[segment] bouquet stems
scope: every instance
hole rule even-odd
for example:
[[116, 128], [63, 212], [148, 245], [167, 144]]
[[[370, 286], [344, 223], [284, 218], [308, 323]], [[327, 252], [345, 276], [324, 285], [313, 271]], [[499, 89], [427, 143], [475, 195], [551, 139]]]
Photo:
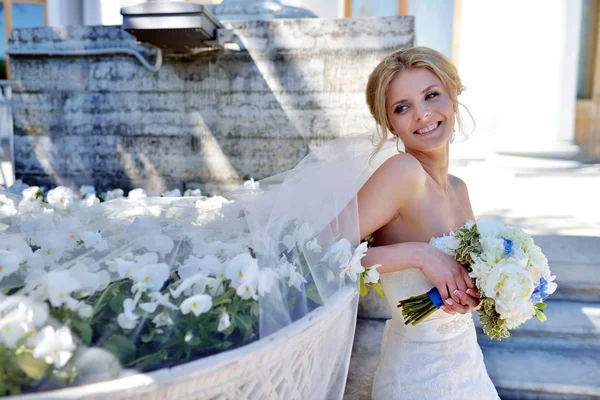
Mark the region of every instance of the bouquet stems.
[[436, 311], [443, 303], [440, 295], [437, 289], [433, 288], [428, 292], [421, 295], [411, 297], [407, 299], [399, 301], [398, 307], [402, 309], [402, 314], [404, 318], [404, 322], [407, 326], [409, 324], [416, 326]]

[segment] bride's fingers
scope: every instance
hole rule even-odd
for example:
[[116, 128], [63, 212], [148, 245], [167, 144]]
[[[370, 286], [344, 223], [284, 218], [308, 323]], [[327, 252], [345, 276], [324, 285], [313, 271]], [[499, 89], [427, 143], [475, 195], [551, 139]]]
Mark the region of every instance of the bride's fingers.
[[465, 314], [471, 311], [471, 308], [468, 306], [464, 306], [460, 304], [456, 303], [454, 303], [451, 307], [454, 312], [457, 312], [461, 314]]
[[446, 297], [442, 296], [442, 297], [447, 305], [451, 307], [455, 304], [460, 302], [460, 298], [458, 298], [455, 294], [454, 296], [454, 292], [457, 288], [455, 282], [451, 280], [446, 283], [447, 289], [447, 293]]
[[461, 300], [461, 304], [469, 307], [474, 308], [478, 306], [479, 304], [479, 299], [473, 297], [469, 295], [464, 292], [456, 290], [458, 291], [455, 293]]
[[460, 279], [456, 279], [456, 288], [453, 292], [453, 298], [457, 300], [460, 303], [464, 305], [465, 304], [462, 298], [456, 294], [459, 292], [465, 293], [467, 289], [468, 288], [463, 280], [459, 278]]

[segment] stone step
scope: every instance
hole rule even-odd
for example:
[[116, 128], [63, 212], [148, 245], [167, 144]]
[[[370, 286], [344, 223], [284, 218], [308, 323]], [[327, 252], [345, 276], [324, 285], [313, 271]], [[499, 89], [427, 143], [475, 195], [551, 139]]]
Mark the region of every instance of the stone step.
[[580, 264], [560, 263], [556, 262], [551, 264], [551, 270], [553, 274], [557, 276], [556, 281], [558, 285], [558, 289], [551, 297], [552, 300], [567, 300], [591, 302], [600, 302], [600, 264]]
[[[537, 347], [538, 345], [552, 343], [556, 346], [562, 347], [593, 348], [600, 355], [600, 303], [576, 302], [555, 300], [548, 303], [546, 310], [547, 321], [541, 322], [535, 317], [511, 331], [511, 337], [500, 342], [510, 345], [517, 342]], [[478, 333], [480, 346], [484, 346], [493, 341], [484, 334], [476, 314], [473, 314]]]
[[491, 378], [503, 399], [558, 399], [562, 398], [569, 399], [600, 398], [600, 351], [591, 351], [586, 348], [570, 348], [547, 346], [542, 342], [538, 340], [538, 347], [532, 347], [528, 344], [515, 341], [509, 345], [502, 342], [488, 343], [482, 346], [486, 367]]

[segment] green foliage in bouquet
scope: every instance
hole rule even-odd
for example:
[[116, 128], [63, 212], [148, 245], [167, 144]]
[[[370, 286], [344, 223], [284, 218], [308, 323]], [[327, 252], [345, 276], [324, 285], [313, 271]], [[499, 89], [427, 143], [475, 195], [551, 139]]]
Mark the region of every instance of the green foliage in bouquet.
[[472, 255], [474, 253], [479, 253], [480, 249], [480, 243], [479, 245], [480, 236], [475, 223], [470, 227], [464, 226], [456, 230], [455, 236], [460, 240], [460, 244], [455, 254], [455, 258], [460, 264], [464, 266], [470, 271], [470, 266], [473, 262]]
[[499, 314], [496, 312], [494, 299], [486, 298], [481, 301], [481, 308], [479, 312], [479, 319], [483, 327], [484, 332], [489, 338], [499, 340], [507, 338], [510, 336], [505, 320], [501, 319]]

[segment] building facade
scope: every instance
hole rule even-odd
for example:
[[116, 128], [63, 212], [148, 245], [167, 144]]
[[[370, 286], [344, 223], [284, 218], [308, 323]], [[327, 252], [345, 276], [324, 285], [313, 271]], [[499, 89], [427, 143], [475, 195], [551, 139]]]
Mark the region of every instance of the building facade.
[[[453, 60], [458, 67], [466, 90], [461, 100], [475, 117], [477, 128], [475, 137], [500, 152], [568, 156], [579, 152], [596, 160], [600, 159], [600, 111], [600, 84], [600, 45], [598, 24], [599, 0], [528, 0], [513, 4], [502, 1], [449, 0], [245, 0], [306, 8], [322, 18], [343, 18], [365, 16], [415, 15], [415, 43], [437, 49]], [[8, 35], [13, 28], [41, 26], [90, 25], [121, 25], [120, 8], [146, 0], [0, 0], [0, 18], [5, 28], [0, 30], [0, 73], [5, 77], [10, 74], [4, 54]], [[203, 4], [219, 4], [224, 0], [187, 0]]]

